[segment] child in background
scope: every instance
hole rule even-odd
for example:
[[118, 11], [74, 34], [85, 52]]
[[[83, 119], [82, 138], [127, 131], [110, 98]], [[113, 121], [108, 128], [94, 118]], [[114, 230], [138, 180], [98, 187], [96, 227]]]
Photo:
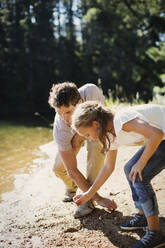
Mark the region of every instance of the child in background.
[[114, 113], [109, 108], [102, 105], [97, 102], [91, 101], [86, 102], [78, 105], [72, 117], [72, 128], [81, 135], [93, 141], [99, 139], [103, 146], [103, 152], [106, 152], [106, 158], [103, 166], [95, 181], [87, 191], [74, 197], [74, 200], [78, 206], [91, 199], [112, 173], [115, 167], [117, 152], [118, 147], [124, 145], [132, 145], [143, 144], [139, 151], [128, 161], [124, 168], [127, 179], [132, 192], [132, 196], [135, 206], [138, 210], [138, 212], [132, 220], [121, 225], [121, 229], [126, 230], [133, 230], [143, 228], [147, 226], [145, 236], [134, 244], [131, 248], [150, 248], [163, 247], [165, 244], [165, 237], [161, 234], [158, 213], [159, 215], [157, 200], [153, 189], [151, 183], [152, 178], [159, 173], [165, 168], [165, 107], [159, 105], [147, 104], [125, 108]]

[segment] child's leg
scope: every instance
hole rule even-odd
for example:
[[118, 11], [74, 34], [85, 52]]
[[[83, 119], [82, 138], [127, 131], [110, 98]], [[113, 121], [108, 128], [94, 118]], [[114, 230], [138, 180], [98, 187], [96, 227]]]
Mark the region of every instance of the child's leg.
[[128, 161], [124, 168], [124, 171], [129, 184], [131, 190], [132, 196], [134, 203], [136, 209], [138, 209], [138, 211], [140, 214], [144, 214], [144, 212], [141, 206], [141, 203], [139, 202], [139, 198], [134, 187], [133, 188], [133, 183], [134, 182], [130, 181], [129, 176], [131, 170], [133, 166], [139, 159], [143, 152], [145, 147], [141, 147], [139, 151]]
[[150, 230], [157, 230], [161, 227], [159, 227], [158, 208], [156, 197], [150, 182], [152, 178], [165, 168], [165, 141], [162, 141], [158, 148], [144, 169], [142, 175], [143, 175], [143, 179], [141, 182], [139, 177], [138, 175], [135, 184], [132, 183], [129, 179], [129, 174], [133, 165], [134, 165], [141, 155], [144, 149], [145, 148], [141, 148], [130, 161], [126, 164], [125, 168], [125, 172], [132, 191], [132, 196], [135, 203], [135, 205], [141, 212], [141, 214], [143, 210], [147, 219], [148, 225]]
[[159, 218], [158, 215], [153, 215], [155, 216], [148, 216], [147, 219], [148, 226], [149, 230], [156, 230], [154, 231], [159, 230], [160, 230]]

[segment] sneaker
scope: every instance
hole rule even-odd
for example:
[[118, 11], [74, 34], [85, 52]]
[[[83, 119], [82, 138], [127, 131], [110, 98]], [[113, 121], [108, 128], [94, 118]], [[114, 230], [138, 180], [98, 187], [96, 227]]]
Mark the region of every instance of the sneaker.
[[67, 189], [65, 193], [62, 201], [65, 202], [69, 202], [73, 201], [73, 197], [77, 194], [76, 193], [75, 191], [68, 190]]
[[144, 215], [140, 214], [136, 213], [138, 214], [135, 214], [134, 218], [131, 220], [127, 222], [122, 224], [120, 227], [120, 228], [124, 230], [129, 230], [127, 231], [131, 230], [144, 229], [146, 226], [147, 228], [147, 221]]
[[165, 237], [163, 237], [162, 233], [159, 231], [155, 231], [147, 230], [145, 236], [140, 240], [135, 243], [131, 248], [158, 248], [163, 247], [161, 248], [165, 247]]
[[74, 214], [74, 218], [79, 218], [87, 215], [91, 213], [94, 209], [95, 208], [92, 202], [93, 201], [89, 201], [85, 203], [84, 203], [77, 208]]

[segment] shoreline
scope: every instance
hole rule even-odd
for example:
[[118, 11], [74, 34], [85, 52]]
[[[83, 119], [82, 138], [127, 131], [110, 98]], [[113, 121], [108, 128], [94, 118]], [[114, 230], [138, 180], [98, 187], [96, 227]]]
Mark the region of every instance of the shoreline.
[[[38, 160], [38, 168], [29, 174], [16, 175], [15, 185], [15, 189], [11, 192], [3, 194], [3, 200], [0, 204], [0, 248], [44, 248], [65, 247], [82, 248], [86, 247], [90, 248], [97, 247], [103, 248], [116, 247], [127, 248], [137, 240], [142, 234], [142, 232], [122, 232], [119, 227], [120, 223], [130, 218], [135, 211], [131, 197], [130, 190], [123, 171], [123, 166], [132, 154], [138, 149], [137, 147], [125, 148], [120, 149], [117, 160], [117, 165], [114, 173], [102, 187], [99, 192], [105, 196], [112, 198], [118, 203], [118, 209], [111, 213], [105, 209], [97, 206], [93, 213], [86, 217], [79, 219], [74, 219], [73, 214], [76, 208], [75, 203], [64, 203], [61, 201], [64, 191], [64, 186], [60, 179], [55, 176], [52, 171], [53, 160], [56, 150], [55, 145], [51, 142], [40, 147], [44, 157]], [[165, 235], [165, 183], [165, 170], [153, 179], [153, 185], [157, 196], [160, 209], [160, 221], [162, 229]], [[86, 153], [85, 147], [82, 147], [78, 155], [78, 167], [84, 173], [85, 169]]]

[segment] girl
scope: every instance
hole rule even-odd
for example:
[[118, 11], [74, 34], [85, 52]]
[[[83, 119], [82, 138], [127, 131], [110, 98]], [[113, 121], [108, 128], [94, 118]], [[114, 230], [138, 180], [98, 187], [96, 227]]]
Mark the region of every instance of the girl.
[[81, 135], [93, 141], [99, 139], [103, 146], [103, 152], [106, 152], [106, 156], [104, 165], [93, 184], [88, 191], [74, 197], [74, 200], [78, 206], [91, 199], [106, 180], [112, 173], [115, 167], [117, 152], [118, 147], [122, 145], [131, 145], [144, 144], [140, 149], [130, 160], [125, 166], [124, 170], [132, 192], [132, 196], [135, 206], [138, 210], [138, 214], [130, 221], [121, 225], [121, 228], [125, 230], [132, 230], [146, 227], [146, 233], [144, 237], [131, 247], [134, 248], [146, 248], [161, 247], [165, 245], [165, 238], [161, 235], [158, 214], [158, 207], [156, 197], [151, 184], [151, 179], [165, 168], [165, 107], [152, 104], [147, 104], [126, 108], [114, 113], [108, 108], [101, 105], [97, 102], [89, 101], [78, 105], [72, 117], [72, 127]]

